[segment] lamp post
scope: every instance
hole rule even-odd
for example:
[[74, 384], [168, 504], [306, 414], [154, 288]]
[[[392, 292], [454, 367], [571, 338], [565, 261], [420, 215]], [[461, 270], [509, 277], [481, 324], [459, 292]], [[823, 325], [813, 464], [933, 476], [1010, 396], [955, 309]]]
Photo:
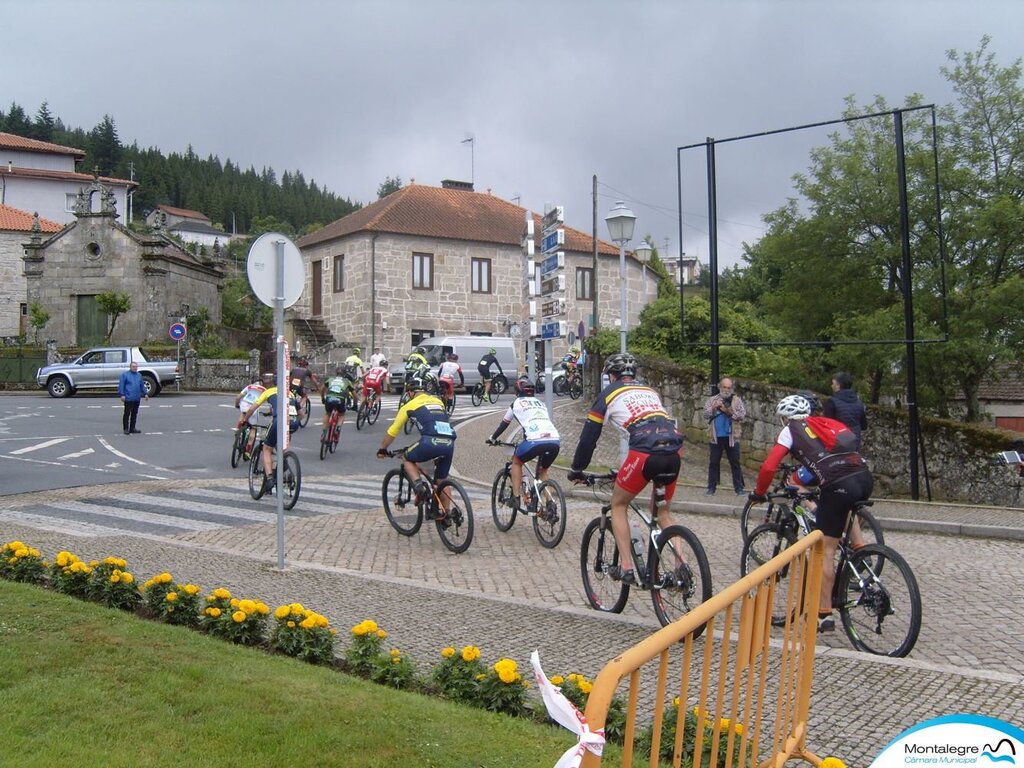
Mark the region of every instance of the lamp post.
[[644, 303], [646, 306], [648, 292], [647, 287], [646, 266], [653, 251], [653, 245], [646, 239], [639, 243], [634, 250], [635, 256], [641, 261], [643, 270], [643, 293]]
[[627, 309], [626, 288], [625, 245], [632, 239], [636, 217], [625, 205], [623, 201], [617, 201], [611, 212], [605, 217], [611, 240], [619, 246], [620, 262], [620, 352], [626, 352], [627, 323], [626, 313]]

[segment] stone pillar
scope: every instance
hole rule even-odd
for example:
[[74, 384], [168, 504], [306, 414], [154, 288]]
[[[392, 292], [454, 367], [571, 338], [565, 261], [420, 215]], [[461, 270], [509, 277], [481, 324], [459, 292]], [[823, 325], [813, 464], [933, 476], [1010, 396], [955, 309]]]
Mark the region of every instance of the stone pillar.
[[198, 360], [197, 353], [193, 348], [189, 348], [185, 351], [184, 372], [184, 382], [186, 390], [194, 391], [198, 389]]
[[249, 383], [258, 381], [260, 380], [262, 371], [260, 370], [261, 360], [261, 353], [259, 349], [254, 348], [249, 351], [249, 364], [248, 362]]

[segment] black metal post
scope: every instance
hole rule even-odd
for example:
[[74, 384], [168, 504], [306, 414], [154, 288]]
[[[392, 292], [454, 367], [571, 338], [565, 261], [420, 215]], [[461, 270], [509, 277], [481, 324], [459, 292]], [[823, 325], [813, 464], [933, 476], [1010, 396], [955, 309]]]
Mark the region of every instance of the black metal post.
[[717, 243], [717, 199], [714, 138], [707, 137], [706, 144], [708, 187], [708, 221], [709, 243], [710, 299], [711, 326], [710, 330], [711, 382], [714, 387], [720, 379], [719, 338], [718, 270]]

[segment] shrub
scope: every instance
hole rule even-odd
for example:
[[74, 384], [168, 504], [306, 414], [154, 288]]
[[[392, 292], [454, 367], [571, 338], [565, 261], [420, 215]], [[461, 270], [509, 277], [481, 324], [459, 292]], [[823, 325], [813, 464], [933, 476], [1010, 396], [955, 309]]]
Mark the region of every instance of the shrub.
[[475, 703], [477, 699], [477, 691], [480, 678], [486, 675], [486, 670], [480, 659], [480, 649], [474, 646], [465, 646], [459, 653], [452, 647], [446, 647], [441, 651], [442, 661], [433, 667], [432, 679], [446, 698], [465, 703]]
[[480, 681], [477, 691], [477, 704], [488, 710], [515, 716], [522, 716], [528, 713], [526, 698], [527, 683], [518, 671], [517, 663], [513, 659], [503, 658], [497, 662], [488, 670]]
[[219, 587], [206, 597], [207, 605], [203, 612], [202, 625], [210, 634], [240, 645], [252, 646], [262, 644], [265, 640], [266, 619], [270, 610], [263, 602], [246, 599], [240, 600], [232, 597], [229, 591]]
[[0, 552], [0, 577], [17, 582], [39, 583], [43, 581], [46, 571], [46, 566], [41, 557], [40, 551], [16, 540], [4, 544]]
[[133, 576], [127, 569], [127, 563], [123, 558], [107, 557], [102, 562], [90, 561], [91, 571], [87, 588], [88, 598], [112, 608], [123, 610], [132, 610], [139, 604], [141, 597]]
[[305, 608], [299, 602], [280, 606], [274, 612], [275, 623], [270, 640], [271, 647], [287, 655], [315, 664], [327, 664], [334, 660], [334, 643], [337, 632], [329, 626], [328, 620], [323, 616]]
[[170, 624], [194, 627], [199, 621], [200, 589], [196, 585], [190, 584], [181, 585], [173, 582], [173, 578], [170, 573], [165, 572], [146, 581], [143, 585], [143, 593], [146, 606], [160, 619]]
[[402, 654], [399, 649], [393, 648], [388, 654], [380, 653], [374, 661], [374, 666], [369, 678], [374, 682], [398, 689], [405, 689], [411, 687], [415, 679], [414, 667], [408, 657]]
[[73, 554], [67, 551], [60, 551], [50, 567], [50, 585], [58, 592], [83, 599], [88, 597], [89, 591], [90, 576], [92, 568]]
[[381, 647], [383, 640], [387, 637], [387, 633], [372, 620], [364, 620], [350, 629], [353, 637], [352, 643], [345, 653], [345, 659], [348, 670], [355, 674], [370, 678], [376, 666], [377, 657], [381, 654]]
[[[565, 678], [557, 674], [549, 679], [554, 685], [559, 686], [562, 693], [581, 712], [585, 711], [586, 705], [594, 683], [582, 675], [577, 673], [571, 673]], [[615, 696], [610, 703], [606, 716], [605, 729], [606, 740], [620, 743], [624, 740], [626, 717], [624, 701], [621, 697]]]
[[[733, 724], [727, 719], [721, 719], [716, 723], [698, 708], [695, 707], [685, 713], [683, 723], [683, 746], [682, 765], [690, 765], [693, 761], [693, 751], [696, 744], [697, 728], [703, 728], [701, 765], [724, 765], [728, 748], [729, 736], [733, 735], [733, 758], [732, 765], [745, 767], [757, 763], [749, 753], [751, 745], [747, 745], [748, 754], [745, 759], [739, 753], [743, 731], [742, 724]], [[677, 696], [663, 714], [659, 758], [666, 761], [671, 761], [675, 745], [676, 733], [676, 724], [680, 702]], [[653, 725], [642, 731], [637, 740], [637, 745], [644, 753], [649, 754], [652, 742]], [[712, 761], [711, 754], [712, 742], [717, 727], [719, 737], [716, 761]]]

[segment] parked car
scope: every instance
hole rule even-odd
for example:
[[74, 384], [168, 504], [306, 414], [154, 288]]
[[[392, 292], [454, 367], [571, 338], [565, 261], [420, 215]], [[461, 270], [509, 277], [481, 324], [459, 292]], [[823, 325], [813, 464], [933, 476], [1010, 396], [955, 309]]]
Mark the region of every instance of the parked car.
[[[466, 391], [470, 391], [480, 379], [477, 366], [480, 360], [490, 347], [496, 349], [496, 356], [510, 386], [518, 376], [517, 340], [507, 337], [469, 336], [443, 336], [423, 339], [418, 346], [422, 346], [432, 371], [436, 375], [440, 365], [452, 351], [459, 356], [459, 361], [464, 373]], [[393, 391], [401, 391], [404, 385], [405, 373], [404, 359], [391, 365], [390, 373]]]
[[181, 376], [178, 363], [173, 361], [167, 362], [150, 361], [142, 348], [134, 346], [123, 347], [105, 347], [91, 349], [72, 362], [48, 365], [37, 370], [36, 379], [38, 385], [46, 389], [52, 397], [59, 398], [72, 396], [80, 389], [117, 389], [120, 374], [128, 370], [131, 362], [137, 362], [146, 393], [150, 397], [156, 396], [164, 385], [175, 383]]

